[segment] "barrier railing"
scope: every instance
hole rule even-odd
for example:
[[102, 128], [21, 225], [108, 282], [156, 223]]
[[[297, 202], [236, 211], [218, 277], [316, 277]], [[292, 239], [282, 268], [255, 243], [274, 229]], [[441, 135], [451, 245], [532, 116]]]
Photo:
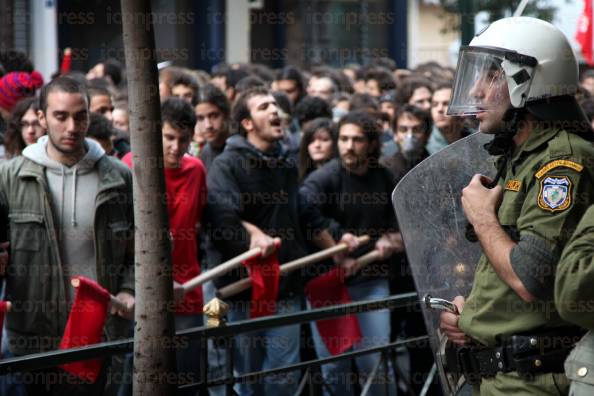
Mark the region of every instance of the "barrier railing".
[[[226, 385], [227, 394], [231, 394], [234, 383], [258, 380], [266, 376], [299, 370], [308, 370], [335, 361], [353, 358], [370, 353], [381, 353], [383, 357], [382, 364], [386, 363], [389, 357], [397, 347], [407, 344], [427, 340], [427, 335], [394, 342], [384, 345], [346, 353], [336, 356], [312, 360], [270, 370], [248, 373], [233, 377], [233, 362], [230, 338], [238, 334], [271, 328], [320, 320], [350, 314], [385, 309], [412, 308], [419, 304], [418, 295], [414, 292], [391, 296], [384, 299], [356, 302], [292, 313], [234, 322], [217, 327], [203, 326], [176, 332], [176, 339], [185, 338], [199, 339], [201, 344], [201, 375], [198, 383], [181, 386], [180, 388], [196, 388], [205, 393], [208, 387]], [[0, 375], [48, 368], [71, 362], [127, 353], [133, 351], [133, 338], [105, 342], [84, 347], [52, 351], [0, 360]], [[227, 346], [226, 373], [225, 378], [207, 379], [208, 358], [207, 339], [222, 338]]]

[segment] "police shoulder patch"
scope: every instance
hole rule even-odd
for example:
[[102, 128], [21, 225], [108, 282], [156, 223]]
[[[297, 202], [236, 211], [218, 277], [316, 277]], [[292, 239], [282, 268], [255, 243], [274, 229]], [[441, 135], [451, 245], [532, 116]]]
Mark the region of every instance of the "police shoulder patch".
[[563, 167], [567, 168], [572, 169], [579, 173], [583, 170], [583, 165], [573, 161], [569, 160], [555, 160], [546, 164], [542, 167], [534, 174], [537, 179], [543, 178], [542, 177], [551, 170], [559, 167]]
[[557, 212], [567, 210], [572, 204], [571, 194], [572, 192], [572, 183], [568, 176], [548, 176], [540, 181], [540, 189], [538, 197], [538, 205], [541, 209], [552, 212]]

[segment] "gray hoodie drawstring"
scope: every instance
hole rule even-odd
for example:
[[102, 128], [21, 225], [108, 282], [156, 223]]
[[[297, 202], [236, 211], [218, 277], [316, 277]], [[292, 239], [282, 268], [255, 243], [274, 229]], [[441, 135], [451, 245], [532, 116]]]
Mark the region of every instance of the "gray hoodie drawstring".
[[65, 187], [65, 170], [64, 166], [60, 166], [61, 172], [61, 195], [60, 200], [61, 204], [60, 209], [60, 218], [63, 218], [64, 212], [64, 207]]
[[76, 215], [76, 193], [77, 179], [77, 175], [78, 167], [74, 167], [73, 172], [73, 178], [72, 199], [72, 203], [73, 201], [72, 208], [72, 226], [75, 227], [77, 226]]
[[[72, 199], [72, 206], [71, 223], [73, 227], [77, 227], [76, 212], [76, 199], [77, 175], [78, 167], [73, 167], [73, 176]], [[64, 214], [64, 208], [65, 186], [65, 167], [61, 165], [61, 174], [62, 178], [61, 191], [61, 196], [60, 200], [61, 204], [60, 213], [60, 218], [63, 218]]]

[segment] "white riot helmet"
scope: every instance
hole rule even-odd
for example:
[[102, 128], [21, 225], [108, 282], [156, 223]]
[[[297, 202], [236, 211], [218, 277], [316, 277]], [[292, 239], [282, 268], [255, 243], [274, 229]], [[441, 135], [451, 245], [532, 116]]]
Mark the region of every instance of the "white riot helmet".
[[461, 47], [451, 101], [448, 110], [448, 115], [461, 116], [477, 114], [487, 109], [479, 97], [473, 97], [473, 87], [481, 80], [489, 79], [504, 78], [507, 83], [512, 108], [527, 108], [530, 112], [533, 107], [538, 112], [538, 104], [559, 97], [564, 98], [563, 102], [576, 102], [573, 98], [578, 86], [578, 65], [572, 49], [565, 35], [557, 28], [548, 22], [528, 17], [509, 17], [494, 22], [472, 39], [470, 45]]

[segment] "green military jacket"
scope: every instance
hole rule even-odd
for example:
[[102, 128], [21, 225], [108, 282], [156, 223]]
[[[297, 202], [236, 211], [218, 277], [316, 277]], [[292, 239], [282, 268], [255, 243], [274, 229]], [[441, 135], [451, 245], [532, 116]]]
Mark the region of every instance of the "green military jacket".
[[565, 371], [567, 376], [571, 381], [570, 395], [575, 396], [594, 395], [594, 205], [586, 211], [573, 236], [564, 249], [561, 259], [557, 267], [555, 283], [555, 303], [559, 313], [563, 319], [590, 330], [576, 346], [565, 362]]
[[[499, 183], [504, 189], [502, 201], [498, 211], [499, 222], [518, 244], [513, 250], [510, 258], [515, 272], [523, 282], [526, 276], [536, 280], [534, 291], [527, 287], [537, 298], [533, 303], [524, 302], [512, 288], [500, 279], [485, 255], [481, 257], [477, 266], [473, 287], [468, 297], [459, 321], [459, 327], [468, 335], [488, 346], [495, 346], [499, 337], [546, 327], [564, 326], [554, 307], [552, 294], [554, 269], [549, 266], [524, 268], [522, 261], [528, 256], [537, 262], [540, 256], [558, 256], [590, 203], [594, 201], [594, 184], [592, 180], [594, 173], [594, 145], [576, 135], [557, 129], [534, 130], [526, 142], [516, 150]], [[517, 248], [529, 246], [522, 241], [539, 241], [539, 248], [514, 256]]]
[[[567, 376], [571, 381], [570, 391], [569, 396], [589, 396], [594, 395], [594, 332], [590, 331], [579, 342], [575, 347], [566, 360], [565, 365], [565, 372]], [[590, 312], [589, 316], [592, 316], [592, 312]]]
[[[9, 225], [10, 261], [5, 275], [6, 287], [5, 299], [11, 301], [12, 308], [5, 318], [10, 351], [18, 356], [56, 348], [63, 334], [69, 313], [66, 295], [66, 287], [63, 274], [49, 192], [43, 167], [24, 157], [18, 157], [0, 165], [0, 209]], [[132, 188], [131, 175], [127, 167], [111, 157], [103, 156], [96, 165], [99, 176], [99, 188], [95, 203], [88, 206], [94, 210], [94, 237], [98, 282], [114, 295], [121, 291], [133, 292], [134, 287], [133, 262], [133, 242], [134, 238]], [[130, 323], [118, 317], [110, 315], [105, 334], [107, 338], [125, 336], [129, 331]]]
[[573, 236], [564, 250], [556, 270], [555, 289], [555, 304], [562, 318], [594, 332], [594, 206], [591, 206], [586, 212], [580, 222]]

